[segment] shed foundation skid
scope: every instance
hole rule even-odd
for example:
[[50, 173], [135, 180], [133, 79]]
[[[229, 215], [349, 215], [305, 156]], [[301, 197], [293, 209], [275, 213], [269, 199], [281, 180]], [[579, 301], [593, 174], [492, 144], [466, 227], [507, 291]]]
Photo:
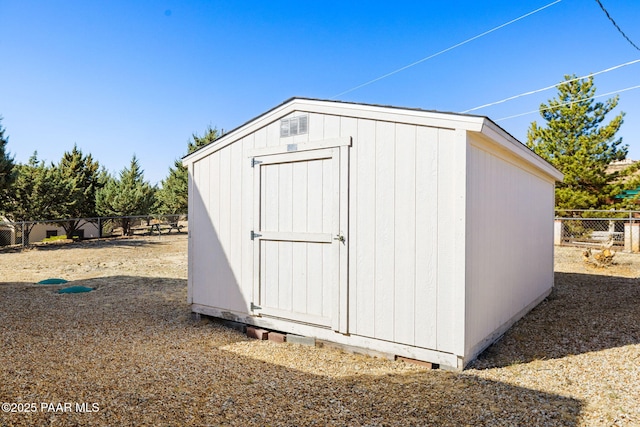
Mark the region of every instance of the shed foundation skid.
[[[463, 360], [453, 355], [430, 350], [412, 347], [395, 343], [350, 335], [344, 335], [328, 329], [320, 329], [309, 325], [293, 323], [287, 320], [270, 319], [243, 315], [239, 313], [235, 314], [227, 311], [223, 312], [214, 308], [192, 305], [192, 311], [205, 315], [247, 324], [254, 327], [280, 331], [305, 337], [315, 338], [317, 340], [329, 341], [349, 347], [356, 347], [362, 349], [362, 353], [367, 354], [367, 349], [375, 349], [378, 354], [383, 354], [390, 358], [397, 356], [439, 364], [443, 368], [449, 368], [455, 370], [463, 370]], [[369, 354], [377, 354], [373, 352]]]

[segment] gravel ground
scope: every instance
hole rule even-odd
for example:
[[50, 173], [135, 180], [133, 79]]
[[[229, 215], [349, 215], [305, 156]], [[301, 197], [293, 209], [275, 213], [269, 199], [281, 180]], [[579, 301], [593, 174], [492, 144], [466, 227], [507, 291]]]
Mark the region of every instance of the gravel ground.
[[[438, 426], [640, 426], [640, 255], [617, 254], [614, 266], [604, 271], [583, 266], [580, 249], [560, 248], [556, 251], [556, 288], [551, 295], [462, 373], [430, 370], [415, 365], [345, 353], [332, 349], [251, 340], [210, 320], [192, 321], [186, 301], [186, 239], [185, 235], [89, 242], [0, 253], [0, 391], [0, 403], [13, 403], [0, 411], [0, 426], [134, 425], [175, 426], [181, 425], [286, 426], [313, 425], [397, 426], [429, 425]], [[58, 276], [96, 290], [88, 293], [60, 295], [54, 292], [64, 286], [36, 285], [37, 280]]]

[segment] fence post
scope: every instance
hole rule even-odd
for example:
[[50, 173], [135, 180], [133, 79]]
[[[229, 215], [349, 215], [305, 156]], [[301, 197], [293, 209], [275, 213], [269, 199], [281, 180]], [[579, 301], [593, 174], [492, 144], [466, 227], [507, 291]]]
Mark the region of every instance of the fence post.
[[624, 238], [625, 248], [625, 252], [630, 252], [635, 253], [640, 252], [640, 223], [636, 222], [630, 217], [629, 223], [625, 223]]
[[554, 222], [554, 245], [562, 245], [562, 237], [563, 221], [560, 219], [555, 219]]

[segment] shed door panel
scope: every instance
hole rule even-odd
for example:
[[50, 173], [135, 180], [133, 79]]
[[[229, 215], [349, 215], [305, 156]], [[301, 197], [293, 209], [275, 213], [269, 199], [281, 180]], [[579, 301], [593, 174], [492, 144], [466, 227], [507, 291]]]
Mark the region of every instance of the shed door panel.
[[340, 234], [340, 169], [339, 149], [325, 149], [258, 157], [255, 172], [257, 203], [256, 245], [259, 252], [256, 257], [259, 284], [258, 289], [256, 314], [272, 316], [329, 327], [336, 323], [339, 276], [341, 241], [336, 239]]

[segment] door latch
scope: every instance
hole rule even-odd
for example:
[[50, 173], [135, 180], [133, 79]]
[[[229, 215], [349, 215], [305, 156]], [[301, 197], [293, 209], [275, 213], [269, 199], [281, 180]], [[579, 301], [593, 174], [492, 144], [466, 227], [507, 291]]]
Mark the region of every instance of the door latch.
[[345, 242], [345, 239], [343, 235], [341, 234], [339, 234], [339, 235], [333, 238], [333, 240], [337, 240], [343, 243]]

